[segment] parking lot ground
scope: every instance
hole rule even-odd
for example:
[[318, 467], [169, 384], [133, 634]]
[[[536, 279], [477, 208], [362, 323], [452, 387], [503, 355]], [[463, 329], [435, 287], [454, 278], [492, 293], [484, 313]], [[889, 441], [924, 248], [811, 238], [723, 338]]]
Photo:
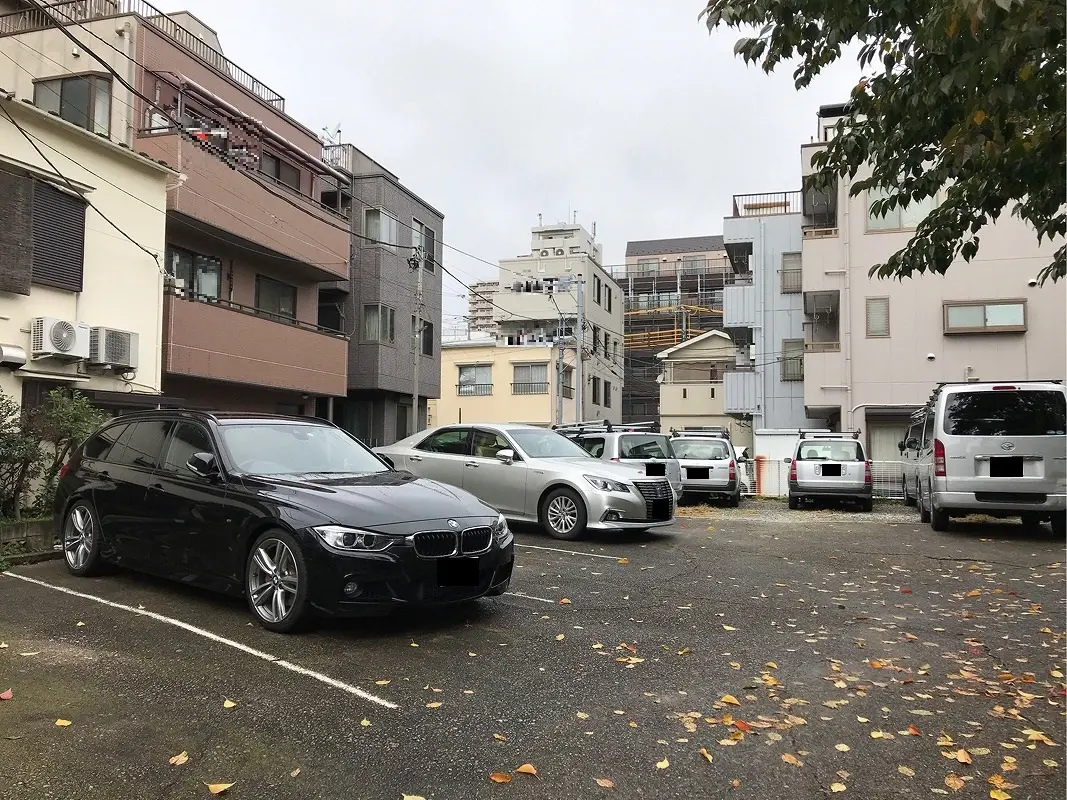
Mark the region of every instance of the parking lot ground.
[[[0, 702], [0, 798], [208, 798], [207, 784], [230, 783], [229, 798], [579, 798], [603, 796], [662, 798], [892, 798], [946, 795], [1035, 799], [1061, 796], [1064, 783], [1065, 663], [1064, 541], [1013, 524], [955, 523], [950, 533], [933, 533], [912, 511], [886, 505], [869, 514], [817, 510], [789, 512], [777, 503], [744, 502], [741, 509], [707, 509], [650, 535], [606, 536], [567, 544], [521, 529], [512, 594], [464, 607], [371, 620], [325, 622], [302, 636], [274, 636], [252, 623], [243, 603], [126, 572], [76, 580], [56, 561], [15, 568], [0, 581], [0, 690], [12, 689], [12, 700]], [[529, 762], [537, 776], [514, 772]]]

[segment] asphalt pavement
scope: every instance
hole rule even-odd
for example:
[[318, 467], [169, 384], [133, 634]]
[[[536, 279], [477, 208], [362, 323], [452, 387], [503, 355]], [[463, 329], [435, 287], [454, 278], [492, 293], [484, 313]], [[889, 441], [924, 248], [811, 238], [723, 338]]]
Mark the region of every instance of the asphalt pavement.
[[0, 578], [0, 692], [11, 689], [11, 700], [0, 701], [0, 798], [210, 798], [208, 784], [231, 784], [222, 797], [331, 799], [608, 798], [906, 798], [942, 795], [1020, 800], [1064, 796], [1065, 541], [1013, 524], [955, 524], [949, 533], [935, 533], [911, 512], [883, 505], [873, 514], [786, 510], [776, 504], [747, 502], [739, 509], [710, 509], [651, 535], [599, 536], [585, 542], [559, 543], [533, 530], [520, 530], [513, 593], [465, 607], [372, 620], [330, 621], [296, 637], [269, 634], [252, 621], [242, 602], [124, 572], [91, 579], [74, 579], [58, 560], [16, 568]]

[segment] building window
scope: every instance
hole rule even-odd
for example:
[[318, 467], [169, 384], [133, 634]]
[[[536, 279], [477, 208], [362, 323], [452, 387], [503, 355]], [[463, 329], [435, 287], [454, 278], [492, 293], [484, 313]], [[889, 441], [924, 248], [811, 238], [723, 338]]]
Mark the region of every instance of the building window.
[[802, 268], [801, 253], [796, 252], [782, 254], [781, 279], [781, 293], [798, 293], [802, 291]]
[[34, 104], [43, 110], [58, 115], [63, 119], [84, 129], [103, 136], [110, 136], [111, 79], [92, 75], [83, 75], [38, 81], [34, 86]]
[[512, 395], [548, 394], [549, 388], [547, 370], [549, 366], [545, 363], [536, 364], [514, 365], [513, 373]]
[[804, 339], [789, 339], [782, 342], [781, 374], [783, 381], [802, 381], [804, 377]]
[[1025, 332], [1027, 328], [1027, 316], [1026, 301], [1021, 299], [1000, 301], [975, 301], [945, 302], [943, 306], [943, 329], [945, 334], [994, 333], [1008, 333]]
[[292, 319], [296, 319], [297, 288], [293, 286], [257, 274], [255, 289], [255, 305], [256, 309], [271, 315]]
[[260, 172], [299, 192], [301, 188], [301, 173], [296, 167], [279, 157], [264, 151], [261, 156], [259, 168]]
[[364, 245], [379, 245], [395, 251], [398, 240], [399, 223], [397, 219], [381, 209], [365, 209], [364, 214], [364, 234], [370, 241], [364, 241]]
[[602, 305], [602, 283], [599, 277], [594, 276], [594, 302], [598, 305]]
[[492, 365], [459, 365], [458, 370], [458, 380], [457, 391], [460, 396], [487, 396], [492, 394]]
[[889, 304], [889, 297], [876, 297], [874, 298], [866, 298], [866, 336], [870, 338], [883, 337], [889, 337], [890, 333]]
[[423, 261], [423, 268], [432, 273], [435, 271], [436, 247], [436, 232], [416, 219], [413, 219], [412, 230], [412, 248], [423, 248], [424, 252]]
[[166, 251], [166, 263], [169, 274], [183, 283], [175, 288], [182, 290], [184, 296], [200, 299], [218, 300], [220, 296], [222, 269], [221, 259], [197, 253], [168, 244]]
[[702, 256], [692, 255], [682, 257], [682, 271], [684, 275], [693, 275], [700, 274], [704, 269], [706, 260]]
[[81, 292], [83, 288], [86, 204], [82, 198], [60, 190], [44, 182], [35, 181], [33, 186], [32, 213], [32, 283], [50, 286], [68, 291]]
[[884, 216], [877, 216], [872, 214], [871, 207], [875, 202], [889, 197], [889, 193], [884, 190], [872, 188], [867, 191], [867, 231], [896, 230], [903, 230], [914, 229], [936, 206], [935, 198], [928, 198], [918, 201], [913, 201], [905, 208], [898, 204], [895, 208], [886, 212]]
[[421, 355], [433, 357], [434, 353], [434, 327], [433, 323], [427, 320], [422, 320], [421, 337]]
[[608, 313], [612, 313], [612, 302], [613, 298], [612, 294], [612, 290], [610, 286], [606, 286], [606, 299], [605, 308]]
[[369, 304], [363, 306], [363, 332], [362, 339], [366, 342], [395, 343], [395, 312], [393, 308], [380, 304]]
[[562, 385], [562, 393], [565, 398], [573, 398], [574, 394], [574, 369], [570, 367], [565, 367], [564, 370]]
[[658, 259], [652, 258], [647, 259], [639, 259], [637, 262], [637, 268], [635, 274], [639, 276], [654, 276], [659, 274], [659, 267], [660, 263]]
[[605, 380], [603, 384], [604, 401], [603, 402], [604, 407], [610, 408], [612, 404], [612, 382]]
[[601, 379], [598, 377], [592, 377], [592, 395], [591, 402], [595, 405], [600, 405], [600, 399]]

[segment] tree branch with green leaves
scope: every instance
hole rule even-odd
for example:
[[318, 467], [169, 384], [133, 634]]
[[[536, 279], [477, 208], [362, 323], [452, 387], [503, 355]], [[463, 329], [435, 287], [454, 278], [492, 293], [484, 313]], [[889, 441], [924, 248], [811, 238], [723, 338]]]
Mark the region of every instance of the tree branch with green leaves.
[[[798, 90], [804, 88], [829, 65], [841, 59], [845, 48], [858, 43], [858, 64], [866, 73], [851, 92], [845, 118], [838, 123], [835, 137], [811, 159], [816, 172], [806, 180], [805, 190], [824, 188], [838, 178], [848, 178], [850, 197], [872, 188], [883, 188], [888, 195], [871, 205], [874, 216], [942, 194], [940, 203], [920, 222], [908, 244], [885, 263], [871, 267], [870, 276], [903, 278], [926, 273], [944, 274], [958, 257], [969, 263], [980, 250], [980, 233], [1006, 210], [1032, 226], [1038, 242], [1060, 240], [1067, 234], [1067, 113], [1064, 88], [1067, 27], [1064, 0], [710, 0], [700, 15], [711, 32], [722, 26], [752, 32], [737, 41], [734, 52], [770, 74], [784, 61], [798, 59], [792, 76]], [[1067, 247], [1061, 245], [1037, 277], [1041, 285], [1067, 275]], [[851, 181], [865, 164], [870, 176]]]

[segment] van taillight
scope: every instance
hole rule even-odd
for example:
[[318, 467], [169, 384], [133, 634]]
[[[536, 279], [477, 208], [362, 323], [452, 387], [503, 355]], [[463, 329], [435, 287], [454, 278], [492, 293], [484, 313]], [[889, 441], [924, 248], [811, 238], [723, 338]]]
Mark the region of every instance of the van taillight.
[[732, 481], [736, 480], [737, 475], [736, 472], [736, 464], [735, 460], [731, 459], [729, 463], [729, 480]]
[[796, 460], [793, 460], [790, 465], [790, 467], [788, 479], [791, 481], [797, 481], [797, 471]]
[[870, 461], [866, 461], [865, 464], [864, 474], [864, 478], [865, 484], [873, 484], [873, 479]]
[[620, 458], [614, 457], [613, 456], [610, 460], [610, 461], [615, 462], [620, 462]]
[[991, 388], [995, 391], [998, 390], [1005, 390], [1014, 391], [1018, 387], [1010, 385], [996, 385]]
[[935, 439], [933, 448], [934, 458], [934, 473], [936, 477], [946, 477], [946, 457], [944, 444], [941, 440]]

